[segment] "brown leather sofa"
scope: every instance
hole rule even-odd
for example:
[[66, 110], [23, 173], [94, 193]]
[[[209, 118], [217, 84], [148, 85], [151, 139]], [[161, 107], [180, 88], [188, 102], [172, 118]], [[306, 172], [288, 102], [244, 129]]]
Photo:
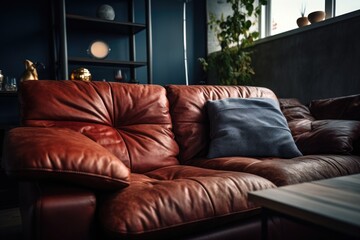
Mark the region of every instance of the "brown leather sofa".
[[[247, 192], [285, 185], [351, 174], [360, 173], [359, 138], [360, 132], [359, 99], [353, 96], [339, 100], [315, 100], [308, 108], [294, 99], [280, 99], [280, 104], [299, 149], [305, 151], [305, 155], [290, 159], [283, 159], [274, 157], [258, 158], [236, 156], [210, 159], [206, 157], [209, 144], [209, 122], [204, 105], [209, 100], [228, 98], [248, 98], [252, 97], [277, 99], [274, 93], [267, 88], [236, 86], [168, 86], [124, 84], [119, 83], [41, 80], [22, 82], [19, 95], [21, 110], [22, 126], [9, 131], [4, 144], [4, 167], [8, 175], [20, 180], [20, 204], [24, 237], [30, 239], [261, 239], [260, 208], [247, 200]], [[332, 121], [332, 110], [323, 112], [325, 108], [332, 109], [340, 104], [346, 111], [343, 115], [336, 111]]]

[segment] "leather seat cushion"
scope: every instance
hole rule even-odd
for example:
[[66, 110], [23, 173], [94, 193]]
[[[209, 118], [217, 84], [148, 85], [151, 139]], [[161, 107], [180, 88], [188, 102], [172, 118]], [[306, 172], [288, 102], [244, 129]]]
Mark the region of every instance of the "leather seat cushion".
[[352, 155], [340, 155], [328, 154], [326, 155], [308, 155], [290, 159], [272, 158], [260, 158], [238, 157], [229, 157], [208, 159], [204, 158], [193, 159], [187, 162], [187, 164], [210, 169], [215, 169], [224, 170], [245, 172], [257, 175], [267, 179], [274, 183], [275, 185], [280, 186], [318, 180], [346, 175], [360, 173], [360, 156]]
[[209, 220], [213, 221], [217, 219], [219, 224], [227, 217], [231, 218], [236, 214], [245, 214], [250, 211], [256, 209], [256, 206], [247, 200], [247, 192], [257, 190], [276, 187], [275, 185], [263, 178], [251, 174], [226, 171], [219, 171], [188, 166], [178, 166], [165, 167], [145, 174], [132, 174], [129, 187], [105, 197], [100, 205], [100, 222], [107, 233], [113, 236], [131, 237], [151, 234], [177, 228], [191, 224], [201, 223]]

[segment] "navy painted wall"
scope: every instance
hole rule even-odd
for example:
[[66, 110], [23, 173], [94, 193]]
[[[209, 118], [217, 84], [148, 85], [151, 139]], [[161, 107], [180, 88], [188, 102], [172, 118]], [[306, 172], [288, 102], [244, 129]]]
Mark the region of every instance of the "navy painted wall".
[[[179, 0], [152, 0], [153, 8], [153, 41], [154, 83], [162, 85], [169, 84], [185, 84], [184, 56], [183, 39], [183, 1]], [[201, 79], [202, 71], [197, 59], [204, 56], [206, 53], [206, 0], [195, 0], [188, 3], [186, 7], [187, 33], [187, 48], [189, 80], [189, 84], [198, 84]]]
[[49, 1], [32, 1], [16, 0], [14, 1], [5, 1], [1, 3], [0, 26], [0, 68], [5, 76], [13, 76], [19, 78], [24, 70], [23, 59], [28, 59], [45, 63], [46, 65], [46, 70], [39, 72], [42, 78], [51, 78], [53, 69], [52, 64], [51, 36], [50, 7]]
[[[55, 79], [52, 42], [51, 6], [50, 1], [34, 0], [35, 1], [14, 0], [1, 2], [0, 27], [0, 68], [5, 76], [20, 77], [24, 69], [23, 60], [29, 59], [35, 62], [43, 62], [46, 68], [38, 71], [40, 79]], [[182, 26], [183, 22], [183, 0], [152, 0], [153, 55], [153, 74], [154, 84], [164, 85], [169, 84], [185, 84]], [[197, 84], [201, 78], [202, 73], [197, 58], [204, 56], [206, 52], [206, 0], [197, 0], [187, 3], [187, 33], [189, 80], [189, 84]], [[1, 103], [10, 101], [13, 107], [1, 107], [0, 116], [0, 125], [18, 121], [18, 110], [14, 101], [17, 97], [1, 96]], [[137, 60], [143, 60], [145, 32], [137, 35]], [[136, 4], [136, 21], [144, 22], [144, 3]], [[84, 52], [88, 46], [88, 42], [82, 43], [78, 42], [73, 46], [69, 46], [70, 52], [77, 48]], [[137, 76], [142, 83], [146, 83], [146, 68], [137, 70]], [[79, 1], [84, 11], [95, 11], [93, 6], [88, 9], [84, 8], [90, 2]], [[136, 2], [143, 2], [143, 0], [136, 0]], [[97, 3], [100, 1], [91, 1]]]
[[[19, 77], [24, 69], [23, 61], [27, 58], [33, 61], [43, 62], [46, 66], [46, 70], [39, 70], [39, 79], [55, 79], [54, 68], [52, 42], [51, 8], [50, 1], [35, 0], [33, 1], [15, 0], [3, 2], [1, 6], [0, 23], [1, 36], [0, 41], [0, 67], [5, 75]], [[168, 84], [185, 84], [183, 44], [183, 0], [152, 0], [153, 53], [153, 66], [154, 83], [163, 85]], [[187, 3], [187, 34], [189, 78], [190, 85], [198, 83], [201, 73], [201, 68], [196, 59], [206, 54], [206, 0], [197, 0]], [[68, 47], [70, 52], [79, 52], [85, 54], [91, 39], [102, 37], [97, 35], [87, 38], [83, 36], [83, 42], [76, 39]], [[137, 60], [145, 60], [145, 32], [137, 35]], [[144, 22], [144, 7], [143, 0], [136, 0], [136, 22]], [[124, 45], [119, 47], [112, 43], [114, 49], [109, 56], [117, 52], [126, 52], [128, 44], [123, 40]], [[146, 82], [146, 68], [138, 71], [141, 82]], [[91, 6], [89, 11], [83, 14], [92, 15], [91, 11], [95, 12], [96, 7]], [[84, 2], [79, 6], [74, 7], [84, 8]], [[122, 14], [117, 14], [120, 21]], [[74, 39], [73, 35], [69, 34], [69, 38]], [[72, 0], [68, 6], [72, 8]], [[94, 0], [95, 4], [99, 2]]]
[[[1, 3], [0, 26], [0, 68], [5, 76], [14, 77], [19, 78], [24, 70], [24, 60], [29, 59], [35, 62], [43, 62], [46, 66], [46, 70], [39, 70], [39, 75], [44, 79], [51, 79], [53, 75], [53, 70], [51, 44], [51, 38], [50, 10], [50, 4], [46, 1], [25, 1], [6, 1]], [[19, 125], [19, 111], [17, 101], [17, 97], [14, 93], [10, 95], [0, 95], [0, 126], [15, 125]]]

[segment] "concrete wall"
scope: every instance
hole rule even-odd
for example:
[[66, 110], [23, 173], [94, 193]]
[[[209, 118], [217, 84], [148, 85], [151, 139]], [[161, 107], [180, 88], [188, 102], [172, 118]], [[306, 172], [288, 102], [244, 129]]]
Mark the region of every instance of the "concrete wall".
[[256, 73], [255, 78], [255, 85], [265, 86], [271, 88], [279, 97], [284, 98], [294, 97], [306, 103], [313, 99], [325, 98], [356, 94], [360, 94], [360, 10], [349, 14], [326, 20], [320, 23], [298, 29], [282, 34], [258, 41], [254, 48], [253, 65]]

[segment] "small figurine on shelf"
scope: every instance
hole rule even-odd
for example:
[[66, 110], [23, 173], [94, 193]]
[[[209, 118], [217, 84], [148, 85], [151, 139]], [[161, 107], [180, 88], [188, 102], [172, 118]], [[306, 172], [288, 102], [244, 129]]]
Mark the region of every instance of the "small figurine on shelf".
[[31, 80], [38, 80], [38, 77], [37, 68], [40, 64], [44, 69], [46, 67], [41, 63], [34, 63], [29, 60], [26, 59], [24, 62], [25, 66], [25, 70], [22, 74], [20, 81]]

